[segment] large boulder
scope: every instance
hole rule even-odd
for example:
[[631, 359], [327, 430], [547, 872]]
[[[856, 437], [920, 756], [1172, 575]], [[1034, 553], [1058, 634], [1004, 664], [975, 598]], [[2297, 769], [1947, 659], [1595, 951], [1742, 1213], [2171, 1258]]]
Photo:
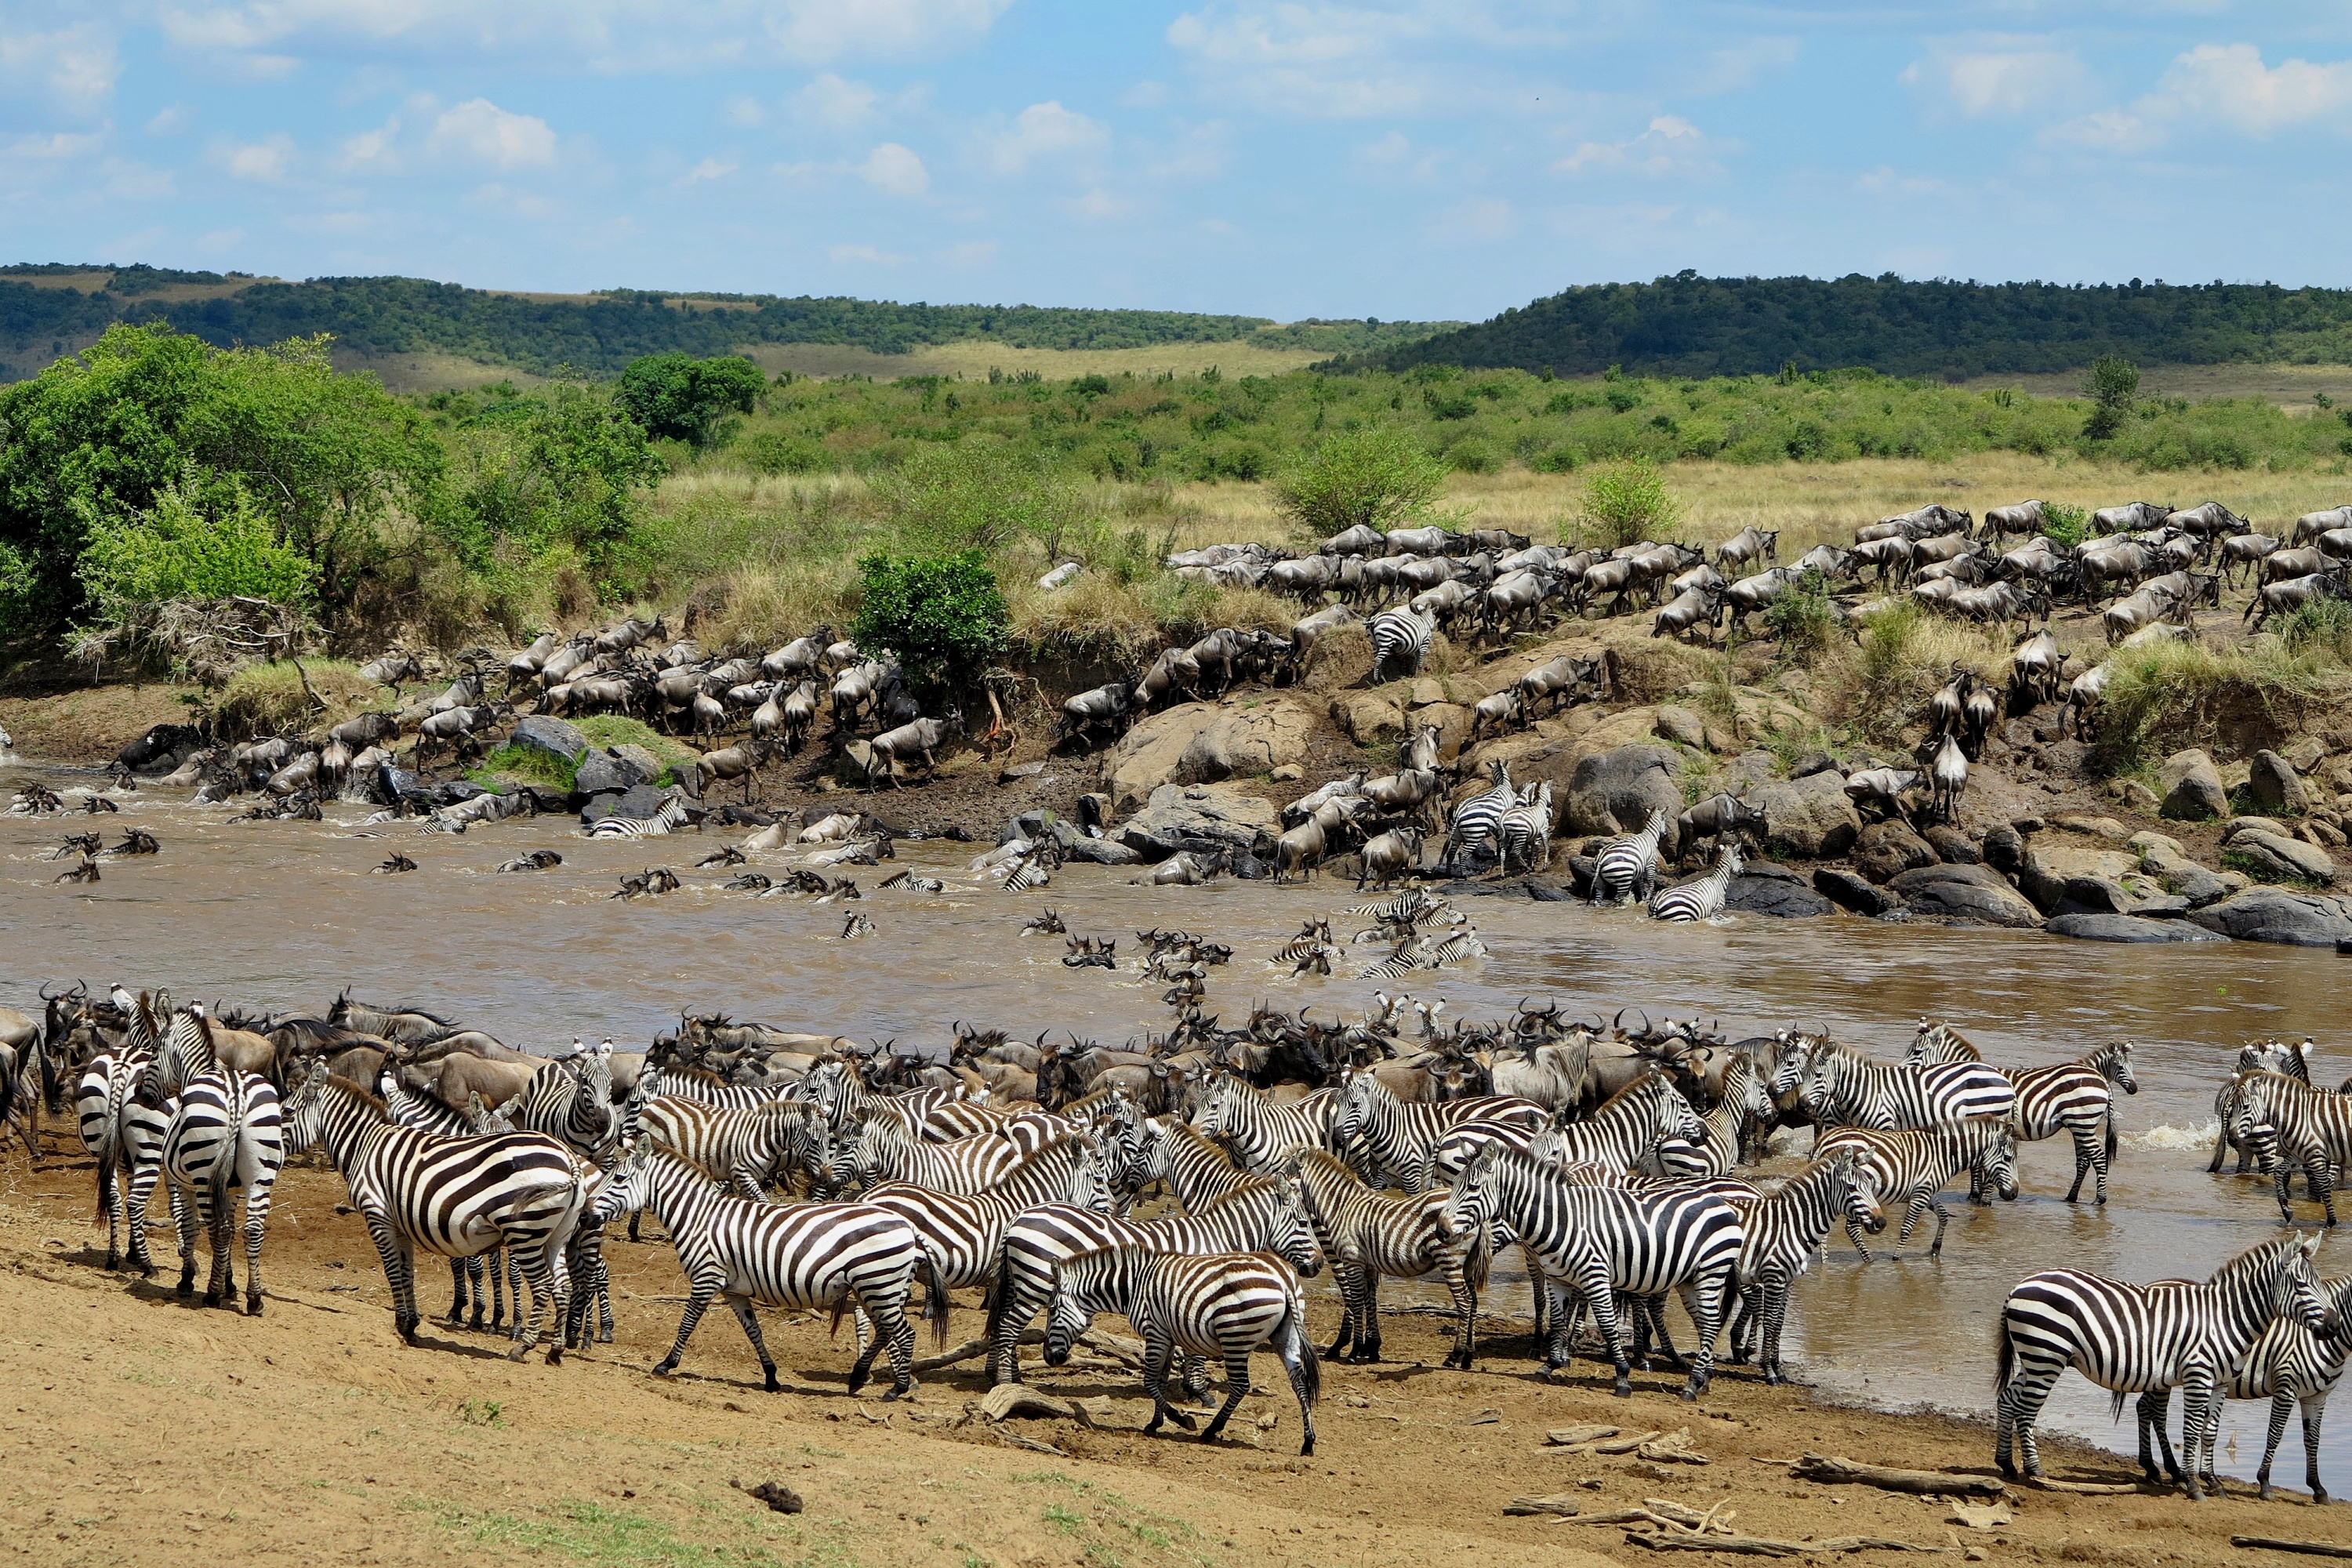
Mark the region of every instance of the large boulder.
[[1874, 885], [1856, 873], [1838, 868], [1822, 867], [1816, 869], [1811, 882], [1815, 889], [1832, 903], [1857, 914], [1875, 918], [1904, 908], [1900, 897]]
[[2036, 835], [2028, 848], [2018, 879], [2018, 889], [2044, 914], [2053, 913], [2067, 895], [2069, 882], [2079, 879], [2120, 885], [2126, 877], [2138, 875], [2140, 857], [2123, 849], [2100, 847], [2098, 840], [2072, 839], [2051, 834]]
[[1943, 858], [1902, 818], [1892, 818], [1864, 827], [1850, 854], [1855, 869], [1873, 884], [1885, 885], [1904, 871], [1937, 864]]
[[2229, 809], [2228, 796], [2219, 770], [2208, 752], [2192, 748], [2168, 756], [2160, 770], [2161, 816], [2185, 820], [2210, 820], [2226, 815]]
[[[574, 775], [574, 791], [582, 795], [593, 795], [624, 790], [639, 784], [649, 782], [659, 771], [658, 767], [648, 770], [635, 757], [625, 755], [615, 747], [583, 754]], [[643, 748], [632, 746], [629, 751], [642, 753]]]
[[2036, 927], [2042, 921], [2034, 906], [1988, 866], [1938, 865], [1902, 872], [1889, 884], [1916, 914], [1948, 917], [2008, 927]]
[[1361, 690], [1342, 690], [1332, 697], [1329, 707], [1332, 721], [1352, 741], [1360, 746], [1401, 739], [1404, 731], [1404, 716], [1396, 703], [1381, 693]]
[[2115, 913], [2072, 913], [2050, 919], [2044, 929], [2053, 935], [2095, 942], [2131, 943], [2207, 942], [2227, 940], [2219, 934], [2184, 921], [2156, 920]]
[[1178, 706], [1136, 724], [1112, 749], [1110, 791], [1118, 810], [1137, 810], [1160, 785], [1213, 783], [1239, 774], [1259, 774], [1304, 759], [1313, 722], [1306, 711], [1287, 698]]
[[1733, 910], [1778, 918], [1806, 918], [1829, 914], [1832, 907], [1831, 900], [1806, 886], [1804, 879], [1792, 869], [1767, 861], [1746, 866], [1742, 874], [1733, 879], [1727, 889], [1726, 909]]
[[1372, 652], [1368, 632], [1361, 621], [1351, 621], [1321, 633], [1311, 647], [1297, 676], [1298, 684], [1307, 690], [1321, 693], [1362, 685], [1370, 675]]
[[2274, 887], [2253, 887], [2228, 899], [2192, 911], [2187, 919], [2199, 925], [2238, 940], [2301, 946], [2331, 947], [2352, 937], [2352, 921], [2338, 900], [2328, 896], [2299, 893]]
[[594, 796], [580, 815], [583, 827], [593, 827], [597, 822], [614, 816], [635, 820], [648, 820], [662, 810], [671, 797], [668, 793], [641, 783], [622, 791]]
[[1562, 829], [1570, 836], [1626, 833], [1643, 828], [1653, 811], [1663, 810], [1669, 820], [1659, 847], [1663, 858], [1669, 866], [1676, 859], [1679, 847], [1675, 820], [1685, 806], [1683, 793], [1677, 782], [1680, 762], [1675, 753], [1654, 746], [1626, 745], [1581, 759], [1570, 778], [1562, 808]]
[[2237, 833], [2227, 843], [2227, 852], [2241, 857], [2266, 877], [2326, 885], [2336, 880], [2336, 864], [2324, 848], [2264, 830], [2255, 829]]
[[1949, 824], [1933, 824], [1924, 830], [1920, 835], [1945, 862], [1958, 864], [1973, 864], [1980, 862], [1984, 857], [1979, 846], [1959, 828]]
[[577, 763], [589, 750], [589, 742], [577, 727], [563, 720], [551, 716], [532, 715], [519, 721], [509, 738], [508, 744], [538, 752], [568, 766]]
[[2259, 809], [2300, 816], [2309, 808], [2305, 789], [2292, 763], [2275, 752], [2265, 749], [2257, 752], [2251, 760], [2246, 788], [2247, 796]]
[[1748, 804], [1766, 815], [1768, 842], [1779, 851], [1803, 859], [1834, 858], [1844, 854], [1855, 842], [1862, 824], [1844, 791], [1843, 778], [1832, 766], [1796, 779], [1771, 781], [1755, 785], [1748, 795]]
[[1261, 833], [1279, 833], [1279, 808], [1264, 798], [1213, 785], [1187, 786], [1171, 784], [1153, 789], [1143, 809], [1120, 826], [1113, 837], [1145, 859], [1158, 861], [1187, 848], [1212, 851], [1221, 848], [1247, 849]]

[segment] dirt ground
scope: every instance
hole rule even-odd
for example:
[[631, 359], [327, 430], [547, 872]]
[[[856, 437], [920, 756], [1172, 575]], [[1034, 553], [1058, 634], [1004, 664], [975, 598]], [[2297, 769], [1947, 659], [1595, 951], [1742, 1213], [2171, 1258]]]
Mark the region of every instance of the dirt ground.
[[[91, 1169], [54, 1148], [36, 1172], [13, 1151], [0, 1183], [0, 1341], [14, 1373], [0, 1484], [0, 1555], [37, 1563], [436, 1563], [483, 1558], [616, 1565], [945, 1563], [958, 1568], [1458, 1561], [1575, 1566], [1654, 1557], [1618, 1527], [1503, 1513], [1515, 1497], [1569, 1493], [1586, 1516], [1670, 1499], [1773, 1539], [1879, 1536], [1977, 1560], [2119, 1563], [2221, 1561], [2232, 1532], [2352, 1542], [2352, 1514], [2236, 1496], [2195, 1506], [2176, 1496], [2084, 1497], [2011, 1489], [2013, 1521], [1973, 1530], [1938, 1500], [1792, 1481], [1782, 1462], [1811, 1449], [1889, 1464], [1987, 1473], [1990, 1434], [1964, 1420], [1850, 1410], [1727, 1368], [1697, 1408], [1675, 1399], [1678, 1376], [1637, 1373], [1634, 1398], [1616, 1401], [1591, 1362], [1549, 1383], [1527, 1363], [1524, 1327], [1491, 1319], [1478, 1371], [1445, 1372], [1440, 1320], [1392, 1313], [1381, 1366], [1325, 1368], [1318, 1455], [1299, 1459], [1297, 1407], [1270, 1358], [1222, 1447], [1139, 1433], [1148, 1413], [1128, 1372], [1106, 1357], [1032, 1374], [1034, 1386], [1076, 1398], [1108, 1397], [1093, 1422], [1016, 1418], [996, 1428], [967, 1413], [984, 1389], [975, 1362], [927, 1374], [908, 1404], [844, 1393], [849, 1338], [828, 1343], [821, 1316], [765, 1313], [787, 1392], [766, 1394], [743, 1335], [723, 1310], [705, 1318], [674, 1380], [648, 1375], [676, 1331], [682, 1287], [672, 1252], [649, 1219], [643, 1243], [613, 1243], [617, 1341], [551, 1366], [503, 1360], [504, 1340], [428, 1322], [416, 1350], [396, 1341], [379, 1264], [332, 1172], [296, 1167], [280, 1182], [264, 1269], [268, 1305], [259, 1320], [174, 1300], [171, 1263], [155, 1281], [107, 1273], [90, 1226]], [[1670, 1466], [1547, 1448], [1546, 1429], [1586, 1423], [1687, 1433], [1704, 1464]], [[2052, 1442], [2051, 1473], [2081, 1481], [2133, 1479], [2113, 1455]], [[1990, 1351], [1971, 1344], [1948, 1349], [1955, 1399], [1980, 1397]], [[774, 1480], [799, 1493], [806, 1511], [778, 1515], [734, 1487]], [[1329, 1340], [1338, 1306], [1327, 1279], [1309, 1285], [1318, 1340]], [[980, 1313], [960, 1298], [950, 1341], [979, 1335]], [[424, 1270], [429, 1312], [446, 1307], [438, 1260]]]

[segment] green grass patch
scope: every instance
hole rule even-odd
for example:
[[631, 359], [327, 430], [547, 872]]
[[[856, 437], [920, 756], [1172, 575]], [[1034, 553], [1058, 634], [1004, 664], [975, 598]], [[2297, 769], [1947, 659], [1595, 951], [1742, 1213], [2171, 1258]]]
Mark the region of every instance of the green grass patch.
[[784, 1568], [785, 1560], [754, 1541], [726, 1544], [687, 1539], [663, 1522], [591, 1500], [562, 1499], [535, 1517], [497, 1511], [435, 1510], [441, 1526], [482, 1545], [608, 1568]]
[[659, 733], [639, 720], [618, 715], [600, 715], [575, 721], [575, 726], [593, 747], [606, 748], [633, 743], [646, 749], [665, 765], [665, 772], [654, 782], [664, 786], [674, 782], [680, 768], [689, 769], [699, 760], [699, 753], [675, 738]]
[[2129, 773], [2179, 748], [2210, 744], [2224, 721], [2262, 712], [2288, 732], [2300, 728], [2306, 709], [2340, 685], [2341, 669], [2263, 638], [2246, 648], [2215, 649], [2196, 642], [2169, 642], [2111, 655], [2114, 675], [2100, 705], [2090, 762], [2095, 770], [2109, 776]]
[[535, 748], [509, 744], [495, 748], [465, 774], [468, 781], [499, 794], [508, 784], [520, 782], [569, 794], [572, 788], [577, 766]]

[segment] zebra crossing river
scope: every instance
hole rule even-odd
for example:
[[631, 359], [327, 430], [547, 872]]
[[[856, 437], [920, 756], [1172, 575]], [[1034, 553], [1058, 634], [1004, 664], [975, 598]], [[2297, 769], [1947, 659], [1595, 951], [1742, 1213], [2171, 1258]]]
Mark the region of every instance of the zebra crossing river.
[[[983, 845], [902, 843], [897, 866], [943, 879], [945, 894], [877, 889], [884, 870], [837, 868], [864, 881], [872, 934], [844, 942], [839, 908], [719, 890], [731, 871], [690, 868], [740, 830], [624, 844], [584, 839], [562, 819], [497, 824], [458, 837], [398, 837], [418, 871], [377, 877], [387, 841], [347, 837], [360, 808], [335, 806], [327, 823], [227, 823], [231, 811], [131, 795], [107, 830], [136, 824], [163, 840], [162, 855], [106, 861], [100, 883], [56, 887], [50, 850], [86, 819], [0, 817], [0, 1003], [37, 1010], [36, 986], [64, 979], [169, 985], [176, 995], [321, 1013], [337, 991], [433, 1007], [515, 1043], [545, 1049], [605, 1035], [638, 1047], [686, 1009], [941, 1050], [953, 1022], [1119, 1040], [1164, 1024], [1163, 986], [1123, 970], [1065, 969], [1060, 940], [1017, 936], [1024, 917], [1051, 903], [1075, 933], [1125, 936], [1150, 926], [1182, 926], [1234, 947], [1234, 962], [1211, 973], [1206, 1011], [1237, 1024], [1254, 1003], [1355, 1016], [1378, 986], [1447, 1002], [1446, 1018], [1499, 1016], [1524, 996], [1606, 1016], [1621, 1006], [1716, 1019], [1735, 1038], [1801, 1022], [1885, 1056], [1900, 1056], [1923, 1014], [1951, 1021], [2000, 1066], [2068, 1060], [2113, 1037], [2130, 1037], [2141, 1093], [2120, 1101], [2124, 1138], [2105, 1209], [2061, 1202], [2074, 1164], [2067, 1138], [2026, 1146], [2018, 1203], [1978, 1211], [1954, 1192], [1955, 1219], [1940, 1260], [1926, 1258], [1924, 1234], [1863, 1266], [1835, 1232], [1829, 1256], [1798, 1284], [1785, 1347], [1792, 1371], [1821, 1386], [1874, 1403], [1990, 1412], [1995, 1326], [2005, 1291], [2025, 1274], [2063, 1265], [2140, 1279], [2201, 1274], [2276, 1228], [2268, 1182], [2207, 1173], [2214, 1090], [2246, 1037], [2316, 1037], [2314, 1078], [2331, 1086], [2352, 1068], [2352, 964], [2330, 952], [2237, 943], [2120, 947], [1982, 929], [1891, 926], [1843, 917], [1664, 925], [1638, 914], [1511, 897], [1461, 899], [1489, 953], [1473, 966], [1387, 983], [1349, 978], [1379, 948], [1353, 947], [1332, 978], [1294, 978], [1263, 961], [1308, 918], [1358, 902], [1346, 879], [1142, 889], [1123, 870], [1071, 864], [1045, 890], [1013, 896], [971, 882], [964, 866]], [[2129, 1449], [2102, 1393], [2068, 1376], [2044, 1423]], [[2222, 1472], [2250, 1477], [2261, 1453], [2264, 1407], [2231, 1405], [2219, 1447]], [[653, 865], [677, 867], [686, 887], [658, 899], [609, 900], [619, 877]], [[2352, 1491], [2352, 1426], [2338, 1418], [2322, 1460], [2330, 1490]], [[1515, 1252], [1481, 1305], [1503, 1314], [1528, 1310]], [[552, 870], [499, 876], [499, 866], [539, 847], [564, 856]], [[2321, 1273], [2352, 1272], [2352, 1236], [2321, 1248]], [[1435, 1279], [1383, 1293], [1391, 1301], [1444, 1301]], [[2278, 1473], [2299, 1476], [2298, 1436], [2289, 1436]], [[89, 781], [47, 773], [60, 790]], [[772, 871], [793, 856], [754, 857]]]

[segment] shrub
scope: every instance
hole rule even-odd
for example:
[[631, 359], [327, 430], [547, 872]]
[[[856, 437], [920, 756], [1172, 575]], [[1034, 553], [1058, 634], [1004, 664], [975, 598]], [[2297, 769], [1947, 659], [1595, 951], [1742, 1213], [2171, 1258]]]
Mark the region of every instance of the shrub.
[[215, 725], [226, 739], [239, 740], [312, 730], [385, 704], [386, 689], [362, 677], [355, 666], [337, 660], [303, 658], [253, 665], [236, 672], [222, 686], [213, 710]]
[[2044, 534], [2055, 544], [2070, 550], [2080, 544], [2089, 532], [2089, 515], [2086, 509], [2063, 502], [2044, 502], [2042, 508], [2045, 520]]
[[2105, 355], [2095, 360], [2084, 375], [2082, 392], [2095, 401], [2095, 407], [2084, 428], [2084, 438], [2096, 443], [2114, 438], [2133, 409], [2139, 381], [2139, 369], [2128, 360], [2117, 355]]
[[1765, 620], [1773, 637], [1780, 643], [1783, 658], [1800, 658], [1815, 654], [1826, 646], [1837, 625], [1837, 612], [1832, 604], [1828, 581], [1819, 571], [1807, 571], [1767, 607]]
[[2294, 653], [2321, 658], [2337, 665], [2352, 665], [2352, 602], [2330, 598], [2312, 602], [2273, 622], [2271, 627]]
[[93, 519], [79, 566], [85, 589], [103, 615], [112, 617], [126, 605], [242, 595], [297, 605], [309, 600], [317, 577], [317, 565], [296, 551], [279, 545], [269, 521], [254, 509], [242, 485], [232, 485], [207, 507], [184, 481], [163, 489], [147, 510], [124, 517]]
[[1385, 532], [1422, 515], [1435, 496], [1445, 476], [1446, 468], [1402, 431], [1375, 426], [1333, 436], [1276, 482], [1276, 505], [1306, 532], [1321, 538], [1360, 524]]
[[1037, 458], [992, 442], [969, 439], [951, 445], [924, 444], [894, 469], [875, 475], [871, 488], [908, 555], [944, 559], [965, 552], [998, 550], [1025, 533], [1048, 542], [1081, 513], [1082, 506], [1071, 484]]
[[931, 687], [951, 678], [970, 679], [1003, 650], [1010, 636], [1010, 610], [984, 556], [975, 549], [944, 556], [915, 557], [876, 552], [859, 560], [863, 595], [854, 636], [863, 648], [894, 650], [911, 682]]
[[726, 428], [720, 422], [727, 413], [750, 414], [766, 385], [765, 374], [751, 360], [734, 355], [698, 360], [680, 352], [640, 357], [623, 370], [615, 392], [616, 401], [655, 438], [684, 440], [699, 448], [712, 445]]
[[1638, 458], [1596, 467], [1585, 483], [1580, 521], [1586, 534], [1595, 544], [1612, 549], [1664, 535], [1679, 521], [1679, 509], [1654, 464], [1645, 459]]
[[831, 454], [814, 437], [768, 430], [748, 440], [739, 448], [748, 467], [763, 475], [796, 475], [829, 470], [834, 465]]

